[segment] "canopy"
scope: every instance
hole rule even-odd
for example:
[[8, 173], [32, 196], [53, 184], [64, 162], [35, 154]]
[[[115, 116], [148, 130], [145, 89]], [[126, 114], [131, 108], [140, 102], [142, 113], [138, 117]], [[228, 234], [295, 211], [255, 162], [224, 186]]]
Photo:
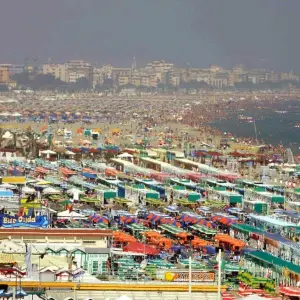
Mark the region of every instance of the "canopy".
[[35, 172], [46, 174], [48, 173], [48, 170], [42, 167], [36, 167], [35, 170]]
[[143, 253], [147, 255], [155, 255], [159, 254], [159, 250], [155, 248], [149, 246], [145, 244], [137, 242], [133, 242], [124, 247], [124, 251], [129, 252], [134, 252]]
[[254, 233], [264, 233], [264, 231], [256, 227], [246, 224], [233, 224], [231, 227], [231, 228], [240, 232], [247, 233], [247, 234]]
[[48, 195], [54, 194], [58, 194], [62, 193], [60, 191], [55, 189], [51, 187], [47, 187], [49, 188], [45, 188], [43, 191], [43, 194]]
[[[68, 150], [64, 152], [66, 153], [64, 154], [69, 155], [75, 155], [75, 153], [69, 150]], [[72, 141], [65, 141], [69, 143]]]
[[88, 219], [94, 223], [101, 223], [108, 224], [108, 219], [106, 217], [98, 215], [91, 215], [93, 216], [89, 216]]
[[56, 154], [56, 152], [51, 150], [45, 150], [40, 152], [42, 153], [40, 154], [52, 155]]
[[32, 188], [28, 187], [23, 187], [22, 190], [23, 193], [26, 194], [34, 194], [35, 192], [36, 191]]
[[3, 183], [5, 184], [1, 184], [0, 187], [0, 188], [9, 189], [16, 189], [18, 188], [14, 185], [9, 184], [7, 183]]
[[224, 216], [225, 215], [217, 215], [212, 217], [212, 220], [220, 223], [224, 225], [228, 225], [229, 226], [236, 223], [237, 221], [236, 219]]
[[285, 295], [288, 296], [296, 297], [300, 297], [300, 288], [296, 287], [291, 287], [291, 286], [289, 287], [280, 287], [279, 290], [280, 293]]
[[274, 256], [266, 252], [260, 251], [254, 251], [246, 254], [247, 256], [248, 257], [262, 262], [269, 265], [269, 266], [273, 266], [281, 268], [285, 268], [296, 274], [300, 274], [300, 266], [294, 264], [290, 262], [284, 260], [276, 256]]
[[76, 175], [77, 173], [77, 172], [64, 167], [62, 168], [60, 168], [60, 172], [64, 175], [67, 176]]
[[217, 230], [211, 229], [207, 227], [199, 225], [195, 225], [188, 227], [190, 228], [201, 233], [203, 233], [207, 235], [215, 235], [217, 232]]
[[84, 192], [80, 190], [75, 188], [72, 188], [67, 191], [68, 194], [73, 194], [71, 195], [75, 194], [73, 193], [84, 194]]
[[130, 154], [126, 152], [123, 153], [117, 156], [119, 158], [133, 158], [133, 155]]
[[78, 218], [79, 219], [85, 218], [85, 216], [73, 211], [70, 212], [69, 210], [65, 210], [65, 211], [60, 212], [57, 214], [58, 218], [62, 219], [67, 218], [74, 219]]
[[215, 238], [217, 241], [227, 243], [237, 247], [244, 247], [245, 245], [245, 243], [243, 241], [233, 238], [230, 236], [226, 234], [220, 234], [222, 233], [215, 235]]
[[12, 139], [13, 137], [13, 135], [8, 131], [6, 131], [4, 135], [3, 134], [2, 138], [7, 139]]

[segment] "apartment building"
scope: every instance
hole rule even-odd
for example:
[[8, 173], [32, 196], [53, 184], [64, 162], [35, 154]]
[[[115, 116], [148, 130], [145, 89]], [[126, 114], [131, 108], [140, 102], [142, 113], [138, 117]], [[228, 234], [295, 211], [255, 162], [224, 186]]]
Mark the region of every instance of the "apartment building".
[[224, 72], [220, 72], [213, 75], [210, 80], [210, 85], [216, 88], [221, 89], [228, 86], [229, 78], [229, 74]]
[[10, 64], [9, 67], [9, 74], [11, 75], [23, 73], [25, 69], [25, 66], [21, 64]]
[[70, 83], [75, 83], [78, 79], [83, 78], [87, 78], [89, 82], [91, 87], [92, 87], [93, 83], [93, 69], [91, 65], [91, 64], [85, 62], [80, 60], [73, 60], [71, 61], [70, 61], [65, 64], [66, 68], [66, 81]]
[[141, 86], [150, 87], [150, 75], [141, 75]]
[[8, 83], [9, 81], [9, 65], [7, 64], [3, 64], [1, 65], [0, 66], [0, 83]]
[[56, 78], [61, 80], [62, 81], [66, 82], [67, 81], [67, 77], [66, 66], [65, 64], [44, 64], [42, 69], [42, 73], [45, 74], [50, 74], [52, 75]]
[[141, 86], [141, 76], [138, 74], [133, 74], [131, 77], [131, 84], [138, 87], [139, 86]]
[[93, 71], [93, 88], [94, 88], [98, 85], [102, 85], [104, 82], [104, 73], [102, 69], [103, 68], [94, 68]]
[[113, 68], [112, 71], [112, 78], [115, 83], [121, 86], [122, 85], [126, 85], [130, 83], [131, 82], [132, 68]]

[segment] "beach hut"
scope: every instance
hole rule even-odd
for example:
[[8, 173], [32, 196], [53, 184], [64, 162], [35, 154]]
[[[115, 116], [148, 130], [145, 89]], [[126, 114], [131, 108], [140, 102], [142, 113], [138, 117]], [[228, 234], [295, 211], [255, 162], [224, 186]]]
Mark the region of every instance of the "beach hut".
[[187, 200], [194, 203], [198, 201], [201, 201], [201, 194], [197, 192], [191, 191], [186, 189], [185, 186], [179, 185], [175, 185], [168, 189], [168, 195], [170, 198], [172, 193], [173, 195], [173, 199], [183, 200]]

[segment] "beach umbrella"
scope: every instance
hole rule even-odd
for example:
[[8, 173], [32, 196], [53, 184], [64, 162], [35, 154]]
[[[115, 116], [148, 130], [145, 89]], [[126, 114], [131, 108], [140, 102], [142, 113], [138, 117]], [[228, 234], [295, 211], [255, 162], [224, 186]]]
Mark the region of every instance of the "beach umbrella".
[[35, 192], [36, 191], [32, 188], [27, 187], [23, 187], [22, 190], [23, 193], [28, 194], [34, 194]]
[[43, 191], [43, 194], [48, 195], [60, 194], [62, 192], [51, 187], [47, 187], [49, 188], [45, 188]]
[[3, 184], [2, 185], [1, 183], [0, 188], [9, 189], [17, 189], [17, 186], [6, 183]]
[[84, 192], [78, 189], [74, 188], [70, 189], [66, 192], [69, 194], [73, 194], [71, 195], [75, 194], [73, 193], [84, 194]]

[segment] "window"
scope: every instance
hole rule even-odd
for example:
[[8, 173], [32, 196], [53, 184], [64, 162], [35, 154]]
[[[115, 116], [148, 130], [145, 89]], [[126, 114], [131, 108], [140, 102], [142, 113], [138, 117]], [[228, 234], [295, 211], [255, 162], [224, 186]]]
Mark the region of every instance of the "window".
[[92, 272], [93, 274], [98, 273], [98, 261], [93, 261], [92, 264]]
[[88, 264], [87, 260], [85, 260], [83, 266], [84, 270], [87, 270], [88, 268]]

